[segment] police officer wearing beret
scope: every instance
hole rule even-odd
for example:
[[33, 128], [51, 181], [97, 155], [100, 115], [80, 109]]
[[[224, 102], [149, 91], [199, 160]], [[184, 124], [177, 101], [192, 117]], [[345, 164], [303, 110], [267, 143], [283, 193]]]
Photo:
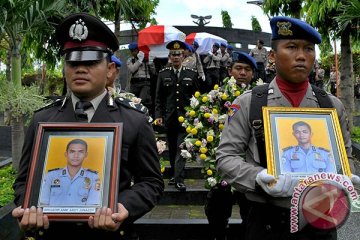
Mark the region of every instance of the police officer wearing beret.
[[185, 159], [180, 154], [180, 150], [179, 146], [183, 141], [186, 135], [185, 131], [178, 119], [180, 116], [184, 117], [186, 112], [184, 108], [190, 104], [190, 99], [192, 96], [199, 88], [197, 80], [198, 79], [196, 70], [185, 67], [182, 66], [183, 56], [183, 52], [186, 46], [183, 42], [176, 40], [168, 43], [166, 47], [169, 49], [169, 56], [172, 66], [160, 70], [157, 82], [155, 105], [155, 122], [160, 125], [165, 125], [168, 142], [170, 162], [171, 166], [170, 173], [173, 177], [169, 180], [169, 185], [175, 184], [176, 188], [181, 191], [186, 191], [186, 186], [184, 183], [184, 175]]
[[40, 206], [63, 206], [86, 205], [100, 205], [100, 195], [101, 185], [99, 176], [97, 172], [90, 169], [83, 168], [82, 165], [88, 154], [88, 145], [83, 139], [72, 139], [67, 145], [65, 155], [67, 162], [67, 166], [63, 168], [50, 169], [44, 179], [40, 193]]
[[311, 144], [311, 140], [312, 134], [311, 127], [307, 122], [300, 121], [293, 124], [292, 128], [294, 137], [299, 141], [297, 146], [288, 147], [283, 149], [282, 162], [283, 165], [282, 172], [303, 172], [307, 173], [324, 172], [331, 172], [336, 173], [335, 164], [332, 155], [328, 149], [317, 147]]
[[212, 47], [212, 50], [210, 50], [204, 59], [205, 71], [207, 87], [205, 92], [209, 92], [213, 89], [214, 85], [219, 84], [220, 74], [220, 65], [221, 55], [219, 52], [220, 44], [218, 43], [214, 43]]
[[[57, 26], [55, 38], [60, 44], [65, 63], [64, 71], [67, 84], [72, 93], [62, 101], [58, 101], [36, 112], [33, 117], [26, 136], [18, 176], [13, 186], [15, 191], [15, 203], [19, 206], [13, 210], [13, 216], [19, 219], [20, 227], [25, 232], [36, 229], [48, 229], [44, 232], [36, 231], [44, 239], [57, 239], [61, 237], [66, 237], [75, 232], [83, 239], [139, 239], [132, 229], [132, 223], [152, 209], [161, 197], [164, 187], [162, 179], [154, 134], [152, 127], [148, 122], [145, 114], [119, 98], [112, 98], [106, 90], [107, 78], [112, 75], [115, 70], [115, 63], [111, 62], [111, 56], [118, 48], [118, 42], [114, 34], [101, 20], [86, 13], [77, 13], [67, 17]], [[88, 222], [81, 225], [69, 222], [49, 222], [47, 215], [42, 213], [42, 209], [35, 206], [25, 209], [21, 208], [23, 204], [27, 177], [29, 171], [32, 149], [39, 122], [80, 122], [80, 121], [93, 123], [104, 122], [123, 123], [122, 143], [118, 187], [118, 201], [115, 212], [105, 206], [98, 209], [94, 215], [89, 217]]]
[[[336, 229], [325, 231], [320, 231], [308, 225], [294, 233], [290, 233], [290, 215], [291, 197], [298, 180], [290, 174], [279, 175], [276, 179], [267, 173], [266, 157], [260, 157], [263, 153], [259, 151], [258, 138], [255, 134], [257, 125], [252, 125], [250, 119], [252, 111], [251, 107], [252, 92], [262, 87], [259, 86], [239, 96], [233, 103], [237, 109], [226, 122], [216, 154], [216, 168], [221, 176], [238, 191], [243, 192], [250, 206], [248, 214], [244, 216], [246, 225], [245, 239], [277, 240], [281, 239], [288, 240], [299, 239], [303, 240], [322, 239], [336, 239]], [[267, 85], [266, 106], [273, 106], [316, 108], [320, 107], [318, 99], [313, 92], [313, 88], [309, 83], [308, 77], [315, 60], [315, 45], [321, 42], [320, 34], [308, 24], [298, 19], [286, 17], [273, 17], [270, 22], [272, 33], [272, 47], [273, 51], [269, 56], [276, 64], [276, 77]], [[353, 173], [351, 140], [349, 131], [346, 112], [341, 101], [331, 94], [326, 94], [327, 99], [337, 111], [346, 150], [350, 165]], [[355, 184], [359, 183], [359, 177], [353, 174], [350, 180]]]

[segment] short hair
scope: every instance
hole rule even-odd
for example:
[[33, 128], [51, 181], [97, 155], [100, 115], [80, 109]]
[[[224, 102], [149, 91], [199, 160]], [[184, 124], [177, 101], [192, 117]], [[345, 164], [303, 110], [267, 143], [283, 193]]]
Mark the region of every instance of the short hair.
[[292, 127], [292, 128], [294, 132], [296, 128], [302, 126], [306, 126], [310, 131], [311, 132], [312, 132], [311, 127], [309, 124], [303, 121], [297, 121], [299, 122], [295, 122]]
[[263, 45], [264, 45], [264, 41], [261, 39], [259, 39], [258, 42]]
[[70, 145], [75, 144], [79, 144], [84, 145], [86, 150], [87, 150], [88, 146], [86, 142], [84, 140], [80, 139], [74, 139], [72, 140], [67, 144], [66, 151], [67, 152], [70, 146]]

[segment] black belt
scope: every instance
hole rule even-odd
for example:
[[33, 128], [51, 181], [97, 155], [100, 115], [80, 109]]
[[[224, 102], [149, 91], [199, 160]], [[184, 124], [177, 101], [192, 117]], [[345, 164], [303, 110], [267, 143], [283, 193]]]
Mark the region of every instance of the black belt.
[[136, 83], [150, 81], [150, 79], [148, 78], [131, 78], [131, 83]]

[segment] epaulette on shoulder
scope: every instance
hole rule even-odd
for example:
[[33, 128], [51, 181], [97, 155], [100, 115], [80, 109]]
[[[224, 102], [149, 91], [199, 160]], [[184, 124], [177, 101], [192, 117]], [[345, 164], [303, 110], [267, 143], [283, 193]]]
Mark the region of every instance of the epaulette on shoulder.
[[186, 70], [188, 70], [193, 72], [197, 72], [198, 71], [192, 68], [184, 67], [182, 67]]
[[60, 168], [54, 168], [56, 169], [51, 169], [47, 171], [49, 172], [53, 172], [54, 171], [62, 169]]
[[171, 67], [166, 67], [162, 69], [158, 72], [163, 72], [169, 70], [171, 70]]
[[328, 152], [329, 152], [331, 151], [322, 147], [318, 147], [318, 149]]
[[42, 110], [50, 108], [56, 106], [60, 106], [63, 102], [65, 98], [63, 97], [61, 98], [59, 98], [48, 104], [44, 106], [43, 107], [36, 110], [34, 111], [37, 112], [42, 111]]
[[295, 147], [292, 146], [290, 146], [282, 149], [283, 151], [284, 152]]
[[120, 97], [118, 97], [114, 99], [116, 103], [126, 107], [127, 108], [132, 109], [145, 114], [148, 111], [146, 107], [140, 103], [135, 103], [132, 101], [128, 99]]
[[98, 171], [97, 171], [90, 169], [85, 169], [86, 171], [96, 174], [98, 174]]

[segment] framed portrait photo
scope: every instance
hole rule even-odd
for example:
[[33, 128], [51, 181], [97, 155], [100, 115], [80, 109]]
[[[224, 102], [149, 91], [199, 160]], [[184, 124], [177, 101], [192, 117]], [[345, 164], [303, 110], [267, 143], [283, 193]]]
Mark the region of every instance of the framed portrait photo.
[[120, 162], [122, 127], [122, 123], [40, 123], [37, 132], [31, 162], [25, 195], [24, 208], [34, 206], [41, 207], [50, 220], [65, 221], [86, 221], [90, 215], [94, 214], [98, 208], [105, 206], [111, 208], [114, 212], [117, 203], [118, 183], [120, 166]]
[[275, 176], [283, 174], [290, 174], [301, 179], [316, 173], [329, 172], [351, 176], [351, 173], [336, 109], [324, 108], [300, 108], [278, 107], [263, 107], [263, 115], [268, 173]]

